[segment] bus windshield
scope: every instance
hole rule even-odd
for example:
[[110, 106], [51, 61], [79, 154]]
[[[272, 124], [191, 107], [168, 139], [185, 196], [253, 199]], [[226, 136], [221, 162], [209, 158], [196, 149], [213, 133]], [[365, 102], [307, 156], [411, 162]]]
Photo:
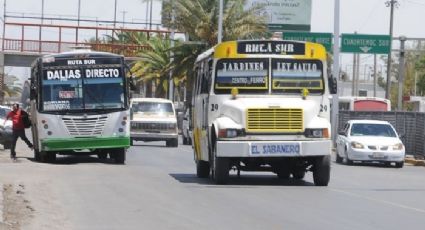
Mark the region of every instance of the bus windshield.
[[321, 62], [317, 60], [308, 60], [286, 59], [272, 59], [272, 92], [277, 93], [299, 93], [303, 89], [308, 89], [310, 93], [323, 93], [324, 88], [323, 83], [323, 66]]
[[250, 59], [222, 59], [217, 62], [215, 83], [214, 87], [216, 93], [223, 94], [229, 94], [231, 89], [235, 87], [238, 88], [240, 93], [267, 93], [268, 91], [269, 59], [258, 59], [252, 58]]
[[[281, 59], [272, 58], [270, 63], [269, 58], [247, 58], [243, 59], [222, 59], [217, 62], [216, 67], [216, 75], [214, 87], [216, 94], [229, 94], [232, 88], [237, 88], [241, 94], [264, 94], [269, 93], [269, 82], [271, 81], [271, 94], [295, 93], [299, 93], [304, 89], [308, 89], [311, 94], [323, 94], [324, 90], [323, 71], [323, 65], [321, 61], [317, 60]], [[269, 69], [271, 69], [271, 74], [269, 74]]]
[[42, 87], [42, 110], [47, 111], [74, 110], [112, 109], [125, 108], [124, 89], [124, 78], [122, 68], [104, 68], [100, 69], [91, 67], [89, 68], [62, 69], [54, 68], [46, 68], [43, 70]]

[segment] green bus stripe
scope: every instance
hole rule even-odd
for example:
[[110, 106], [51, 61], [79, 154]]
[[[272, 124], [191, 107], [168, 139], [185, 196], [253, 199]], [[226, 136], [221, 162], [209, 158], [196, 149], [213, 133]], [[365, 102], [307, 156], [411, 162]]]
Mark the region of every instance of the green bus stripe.
[[41, 151], [51, 151], [70, 150], [93, 149], [119, 148], [128, 148], [130, 145], [130, 137], [129, 136], [125, 137], [102, 137], [94, 138], [90, 137], [84, 138], [52, 138], [41, 140]]

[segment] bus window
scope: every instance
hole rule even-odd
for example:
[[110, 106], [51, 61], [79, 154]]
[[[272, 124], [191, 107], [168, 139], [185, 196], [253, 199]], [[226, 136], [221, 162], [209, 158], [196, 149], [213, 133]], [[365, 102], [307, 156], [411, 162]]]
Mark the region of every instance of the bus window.
[[298, 93], [304, 89], [308, 89], [310, 93], [314, 93], [323, 94], [324, 88], [323, 73], [323, 67], [321, 62], [317, 60], [307, 60], [285, 59], [272, 59], [272, 91], [279, 93]]
[[240, 94], [247, 93], [263, 93], [263, 94], [268, 92], [268, 75], [269, 63], [268, 59], [257, 59], [252, 58], [250, 59], [222, 59], [217, 62], [215, 83], [214, 87], [217, 94], [230, 94], [230, 90], [233, 88], [238, 88]]

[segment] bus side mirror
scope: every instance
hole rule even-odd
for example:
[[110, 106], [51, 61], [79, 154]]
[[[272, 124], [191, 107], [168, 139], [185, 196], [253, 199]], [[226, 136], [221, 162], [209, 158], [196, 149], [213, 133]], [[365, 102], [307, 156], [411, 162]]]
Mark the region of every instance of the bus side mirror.
[[337, 79], [332, 76], [328, 78], [328, 82], [330, 94], [337, 94]]

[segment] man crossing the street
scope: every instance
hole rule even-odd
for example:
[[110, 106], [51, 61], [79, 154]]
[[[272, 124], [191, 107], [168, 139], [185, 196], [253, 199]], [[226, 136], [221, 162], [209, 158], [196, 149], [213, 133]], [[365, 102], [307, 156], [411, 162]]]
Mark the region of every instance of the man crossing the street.
[[19, 107], [19, 104], [15, 103], [14, 105], [13, 103], [12, 111], [8, 113], [5, 122], [5, 124], [7, 120], [11, 119], [13, 124], [12, 128], [13, 132], [13, 136], [11, 148], [11, 153], [10, 157], [15, 160], [16, 160], [16, 154], [15, 150], [17, 141], [19, 137], [27, 144], [30, 149], [33, 149], [33, 145], [28, 139], [25, 134], [25, 128], [24, 124], [22, 120], [22, 115], [27, 112], [22, 111]]

